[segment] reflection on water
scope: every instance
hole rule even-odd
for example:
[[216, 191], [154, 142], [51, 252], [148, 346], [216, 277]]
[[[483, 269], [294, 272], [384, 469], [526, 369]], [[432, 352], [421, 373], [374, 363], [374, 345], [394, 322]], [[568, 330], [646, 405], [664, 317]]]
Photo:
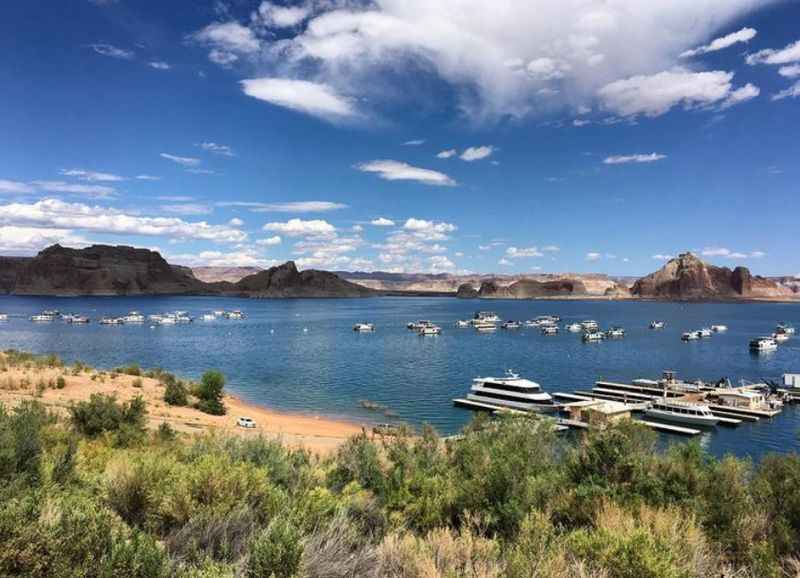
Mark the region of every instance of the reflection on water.
[[[796, 337], [769, 354], [751, 355], [747, 346], [750, 338], [771, 333], [780, 320], [800, 327], [800, 304], [697, 304], [585, 301], [469, 301], [446, 298], [385, 298], [350, 300], [257, 300], [199, 297], [101, 298], [41, 298], [1, 297], [0, 310], [12, 316], [0, 326], [0, 347], [53, 353], [101, 366], [113, 366], [135, 361], [146, 367], [159, 366], [191, 377], [213, 366], [222, 370], [229, 379], [229, 389], [249, 400], [284, 409], [317, 412], [383, 421], [385, 417], [360, 407], [358, 401], [369, 398], [411, 423], [429, 422], [443, 432], [454, 432], [470, 418], [470, 412], [452, 407], [451, 399], [464, 394], [475, 376], [498, 374], [511, 367], [551, 392], [587, 389], [598, 379], [623, 381], [641, 377], [657, 378], [665, 368], [676, 370], [679, 376], [706, 380], [778, 378], [784, 372], [800, 372], [800, 337]], [[795, 406], [773, 419], [704, 433], [699, 440], [717, 455], [727, 452], [757, 457], [766, 452], [796, 449], [800, 417], [800, 406]], [[543, 336], [536, 327], [482, 334], [455, 326], [455, 320], [471, 317], [476, 309], [493, 309], [504, 319], [528, 319], [548, 313], [562, 316], [561, 324], [595, 318], [603, 328], [618, 324], [626, 329], [626, 338], [591, 344], [582, 343], [580, 334], [563, 331], [554, 336]], [[122, 315], [133, 309], [148, 314], [185, 309], [195, 316], [218, 309], [242, 309], [249, 317], [242, 321], [220, 320], [153, 328], [149, 325], [101, 326], [95, 320], [104, 315]], [[86, 326], [30, 323], [26, 317], [48, 308], [90, 315], [94, 322]], [[428, 318], [444, 327], [441, 336], [422, 338], [406, 329], [406, 322]], [[681, 342], [680, 333], [716, 323], [728, 325], [728, 331], [703, 340]], [[352, 332], [355, 322], [375, 322], [375, 333]], [[666, 320], [666, 328], [654, 331], [647, 326], [654, 319]]]

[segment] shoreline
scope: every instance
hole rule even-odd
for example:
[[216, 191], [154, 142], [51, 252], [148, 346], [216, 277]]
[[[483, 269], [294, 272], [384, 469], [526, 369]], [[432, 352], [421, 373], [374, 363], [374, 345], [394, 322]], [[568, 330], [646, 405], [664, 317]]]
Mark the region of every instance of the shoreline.
[[[283, 411], [246, 401], [228, 391], [223, 394], [227, 413], [222, 416], [209, 415], [189, 406], [170, 406], [163, 400], [164, 386], [156, 378], [116, 373], [112, 370], [92, 369], [76, 372], [74, 364], [57, 367], [40, 366], [35, 363], [15, 365], [8, 363], [8, 355], [0, 353], [3, 368], [0, 372], [0, 403], [12, 408], [25, 400], [38, 401], [55, 412], [65, 416], [71, 403], [89, 400], [92, 394], [114, 395], [121, 403], [140, 395], [145, 400], [148, 412], [147, 419], [149, 430], [167, 422], [175, 431], [187, 434], [218, 432], [243, 437], [263, 436], [272, 439], [277, 439], [292, 447], [302, 447], [320, 455], [332, 454], [343, 442], [367, 427], [366, 423], [314, 414]], [[249, 417], [255, 420], [257, 428], [247, 429], [235, 425], [238, 417]], [[65, 385], [60, 390], [56, 385], [60, 376]]]

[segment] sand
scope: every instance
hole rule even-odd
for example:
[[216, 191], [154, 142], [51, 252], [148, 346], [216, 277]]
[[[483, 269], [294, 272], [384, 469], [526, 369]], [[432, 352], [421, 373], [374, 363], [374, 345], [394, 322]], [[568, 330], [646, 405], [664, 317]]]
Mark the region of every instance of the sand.
[[[227, 393], [224, 402], [228, 413], [223, 416], [212, 416], [190, 407], [170, 406], [163, 401], [164, 386], [155, 379], [95, 370], [84, 371], [75, 376], [71, 366], [60, 368], [45, 368], [14, 366], [7, 365], [0, 373], [0, 403], [12, 407], [21, 401], [34, 399], [65, 416], [70, 403], [87, 400], [94, 393], [114, 395], [120, 401], [126, 401], [140, 394], [146, 402], [148, 413], [148, 427], [155, 429], [164, 421], [177, 431], [190, 434], [214, 431], [240, 436], [262, 436], [279, 439], [292, 447], [303, 447], [321, 455], [329, 454], [351, 436], [362, 431], [362, 424], [319, 416], [276, 411], [268, 408], [248, 403]], [[243, 415], [256, 421], [257, 427], [252, 430], [236, 426], [237, 419]], [[65, 386], [61, 389], [54, 387], [59, 376], [63, 377]], [[0, 353], [0, 370], [5, 364], [6, 355]]]

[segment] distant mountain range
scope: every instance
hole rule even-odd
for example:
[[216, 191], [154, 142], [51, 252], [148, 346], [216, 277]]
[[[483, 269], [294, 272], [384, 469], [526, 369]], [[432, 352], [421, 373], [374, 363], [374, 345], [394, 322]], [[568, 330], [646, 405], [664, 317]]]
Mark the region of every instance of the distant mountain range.
[[474, 275], [331, 272], [312, 270], [298, 271], [293, 261], [264, 270], [254, 267], [200, 267], [193, 269], [169, 264], [158, 252], [125, 246], [94, 245], [80, 250], [53, 245], [33, 257], [0, 257], [0, 293], [22, 295], [230, 295], [265, 298], [363, 297], [390, 294], [401, 295], [420, 294], [453, 295], [461, 298], [508, 299], [574, 298], [581, 299], [742, 300], [800, 300], [800, 279], [792, 277], [767, 278], [753, 275], [744, 266], [731, 269], [707, 264], [691, 253], [684, 253], [669, 261], [659, 270], [642, 278], [616, 277], [600, 274]]

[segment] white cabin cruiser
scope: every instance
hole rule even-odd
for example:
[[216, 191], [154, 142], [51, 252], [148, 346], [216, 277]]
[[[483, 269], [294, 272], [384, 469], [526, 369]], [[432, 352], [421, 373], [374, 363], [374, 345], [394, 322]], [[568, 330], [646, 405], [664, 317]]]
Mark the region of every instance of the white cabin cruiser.
[[475, 313], [474, 320], [479, 321], [485, 322], [496, 323], [500, 322], [500, 317], [496, 313], [489, 311], [480, 311]]
[[677, 400], [666, 398], [661, 398], [653, 401], [651, 405], [645, 412], [646, 416], [665, 421], [669, 421], [693, 425], [706, 426], [714, 426], [719, 422], [718, 418], [714, 416], [708, 406], [704, 404]]
[[518, 329], [522, 326], [521, 322], [517, 321], [510, 320], [503, 323], [502, 326], [503, 329]]
[[124, 324], [123, 318], [117, 317], [104, 317], [100, 319], [99, 323], [103, 325], [120, 325]]
[[665, 327], [665, 323], [664, 321], [654, 320], [655, 321], [651, 321], [650, 326], [649, 324], [650, 329], [661, 329]]
[[72, 324], [87, 324], [91, 321], [88, 317], [80, 315], [71, 315], [65, 319], [66, 322]]
[[713, 333], [712, 329], [708, 328], [701, 328], [698, 332], [700, 336], [700, 337], [707, 338], [705, 337], [710, 337], [714, 334]]
[[580, 332], [584, 329], [580, 323], [573, 323], [566, 326], [567, 330], [574, 333]]
[[684, 332], [681, 337], [681, 340], [686, 341], [696, 340], [700, 339], [701, 336], [699, 331], [690, 331], [688, 332]]
[[773, 351], [777, 349], [778, 345], [776, 341], [771, 337], [760, 337], [750, 341], [749, 346], [750, 350], [760, 352]]
[[621, 338], [625, 336], [625, 330], [620, 327], [613, 327], [606, 332], [606, 337], [611, 338]]
[[437, 335], [441, 334], [441, 328], [438, 326], [432, 324], [428, 326], [423, 327], [418, 330], [418, 334], [421, 336], [430, 336]]
[[777, 332], [772, 334], [772, 339], [778, 343], [782, 343], [787, 341], [790, 339], [790, 335], [785, 333], [779, 333]]
[[558, 408], [551, 397], [547, 392], [542, 392], [539, 384], [530, 380], [522, 378], [509, 369], [504, 377], [480, 377], [473, 380], [470, 392], [467, 396], [467, 400], [497, 406], [528, 411], [550, 411]]
[[584, 333], [582, 338], [584, 342], [599, 342], [603, 340], [605, 336], [602, 332], [596, 331], [590, 331]]
[[229, 312], [224, 313], [224, 317], [231, 320], [240, 320], [245, 319], [245, 315], [242, 311], [238, 310], [234, 310]]
[[217, 319], [216, 315], [212, 313], [206, 313], [201, 316], [201, 320], [206, 321], [213, 321]]
[[467, 328], [471, 326], [472, 326], [472, 322], [468, 320], [457, 320], [456, 323], [456, 327], [463, 328]]
[[541, 327], [541, 331], [543, 335], [557, 335], [559, 330], [557, 325], [546, 325]]
[[724, 332], [728, 330], [728, 326], [721, 324], [716, 324], [711, 326], [711, 330], [716, 333]]
[[473, 326], [477, 332], [485, 333], [490, 332], [495, 332], [497, 329], [497, 325], [493, 323], [489, 322], [473, 322]]
[[375, 328], [374, 324], [370, 323], [358, 323], [354, 325], [353, 330], [357, 332], [374, 332]]
[[408, 329], [418, 331], [423, 328], [431, 326], [434, 324], [429, 320], [416, 320], [418, 321], [408, 323], [407, 326]]
[[125, 323], [143, 323], [146, 317], [137, 311], [131, 311], [127, 315], [122, 318]]
[[50, 315], [42, 314], [37, 314], [39, 315], [34, 315], [29, 318], [33, 322], [51, 322], [56, 318]]
[[8, 319], [8, 314], [2, 313], [0, 313], [0, 321], [7, 321]]
[[599, 327], [598, 323], [594, 320], [585, 320], [581, 322], [581, 324], [582, 328], [587, 331], [593, 331], [598, 329]]
[[784, 333], [790, 335], [795, 335], [795, 329], [793, 326], [783, 323], [779, 323], [776, 328], [776, 333]]

